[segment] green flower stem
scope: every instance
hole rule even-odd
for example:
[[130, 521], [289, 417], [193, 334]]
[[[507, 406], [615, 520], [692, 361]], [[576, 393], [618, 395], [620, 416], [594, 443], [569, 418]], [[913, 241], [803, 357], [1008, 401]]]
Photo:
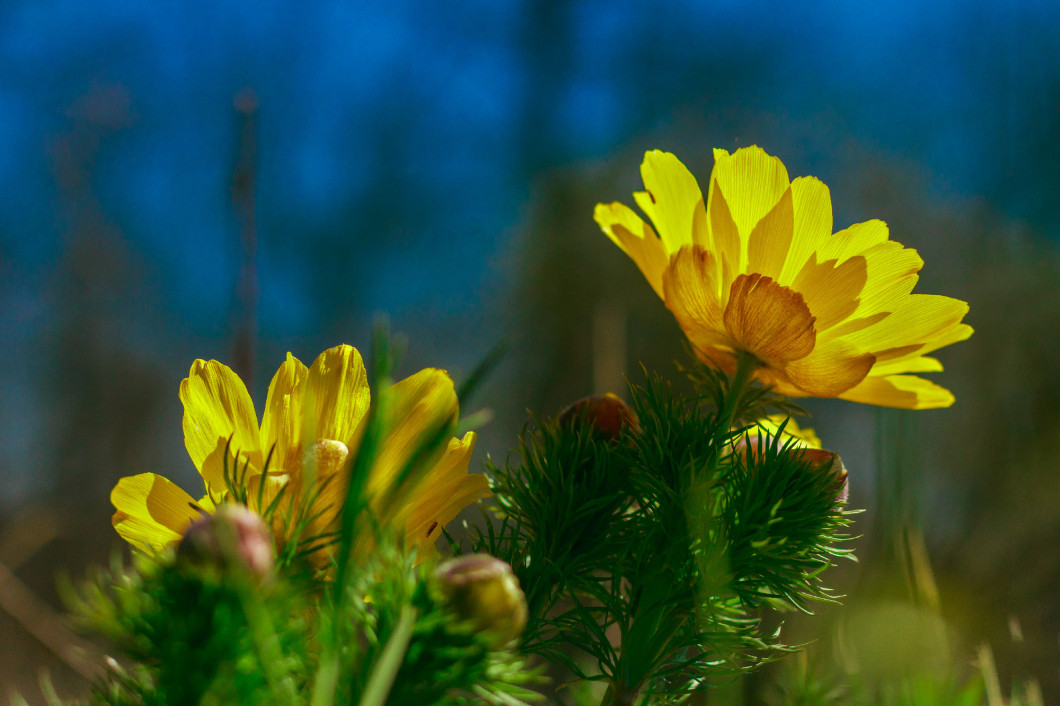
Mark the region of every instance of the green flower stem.
[[313, 684], [311, 706], [330, 706], [334, 703], [340, 670], [340, 655], [338, 649], [334, 645], [334, 641], [329, 638], [324, 642], [325, 650], [320, 659]]
[[741, 410], [744, 393], [752, 380], [754, 371], [760, 366], [760, 362], [752, 354], [742, 351], [737, 351], [737, 368], [724, 397], [723, 402], [719, 410], [719, 429], [726, 434]]
[[373, 670], [360, 702], [360, 706], [384, 706], [397, 674], [402, 664], [412, 636], [418, 612], [413, 606], [407, 605], [402, 610], [398, 622]]
[[617, 686], [612, 682], [605, 693], [600, 706], [633, 706], [636, 702], [639, 696], [639, 689], [635, 690], [630, 690], [621, 686]]
[[[643, 686], [651, 681], [653, 674], [643, 672], [643, 665], [656, 665], [666, 658], [674, 637], [685, 623], [691, 618], [691, 612], [682, 616], [661, 605], [651, 606], [650, 600], [642, 603], [633, 617], [632, 628], [628, 634], [623, 636], [622, 662], [631, 665], [642, 665], [635, 676], [628, 669], [618, 670], [604, 695], [601, 706], [633, 706], [638, 699]], [[753, 372], [762, 364], [752, 355], [742, 351], [737, 351], [737, 368], [725, 392], [718, 409], [717, 426], [719, 436], [710, 464], [718, 464], [720, 457], [719, 451], [727, 438], [734, 422], [742, 413], [745, 394], [753, 379]], [[651, 584], [646, 589], [650, 594]], [[650, 607], [645, 611], [646, 602]]]

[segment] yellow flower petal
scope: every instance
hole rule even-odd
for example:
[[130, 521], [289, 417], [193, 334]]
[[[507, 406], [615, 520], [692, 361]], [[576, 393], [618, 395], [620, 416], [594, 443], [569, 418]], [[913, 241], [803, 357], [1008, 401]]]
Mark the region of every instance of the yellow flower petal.
[[790, 437], [795, 439], [795, 446], [806, 448], [821, 449], [822, 444], [814, 429], [809, 427], [800, 427], [795, 419], [782, 415], [770, 415], [755, 421], [757, 425], [768, 432], [771, 436], [775, 436], [780, 430], [780, 425], [785, 424], [782, 436], [782, 443], [786, 443]]
[[791, 362], [784, 369], [785, 374], [800, 390], [802, 395], [808, 395], [820, 397], [835, 397], [857, 385], [868, 375], [876, 360], [872, 354], [861, 353], [856, 349], [839, 341], [834, 341], [825, 344], [817, 345], [811, 353], [803, 358]]
[[904, 357], [878, 362], [873, 367], [871, 373], [875, 376], [885, 376], [894, 374], [909, 373], [938, 372], [943, 371], [943, 366], [937, 359], [926, 356], [915, 356], [911, 357]]
[[973, 332], [972, 328], [964, 323], [944, 329], [940, 334], [931, 338], [923, 344], [910, 346], [911, 351], [904, 355], [894, 355], [884, 360], [878, 360], [871, 373], [874, 377], [904, 373], [939, 372], [944, 368], [938, 360], [924, 355], [940, 348], [967, 339]]
[[888, 240], [889, 234], [887, 225], [879, 220], [872, 220], [855, 224], [844, 230], [836, 233], [819, 248], [818, 253], [820, 261], [835, 259], [841, 261], [864, 252]]
[[329, 533], [339, 530], [339, 521], [349, 489], [350, 469], [349, 449], [339, 442], [332, 440], [319, 440], [307, 449], [304, 463], [313, 469], [311, 473], [307, 472], [301, 487], [303, 492], [313, 493], [313, 499], [308, 526], [301, 541], [313, 540]]
[[357, 446], [370, 403], [370, 393], [367, 380], [367, 374], [360, 354], [353, 346], [341, 345], [327, 350], [320, 354], [309, 369], [305, 384], [303, 422], [305, 426], [302, 433], [304, 439], [330, 439], [340, 441], [352, 450]]
[[183, 427], [186, 447], [191, 459], [210, 488], [219, 492], [226, 488], [224, 477], [224, 448], [231, 438], [230, 453], [242, 455], [241, 460], [249, 460], [251, 472], [260, 472], [263, 462], [260, 450], [259, 428], [252, 401], [242, 381], [230, 368], [216, 361], [196, 360], [192, 365], [188, 377], [181, 382], [179, 397], [184, 407]]
[[736, 276], [741, 271], [743, 258], [743, 248], [738, 228], [732, 216], [722, 189], [716, 185], [712, 185], [711, 197], [708, 210], [711, 233], [711, 241], [717, 264], [717, 279], [721, 292], [727, 292]]
[[941, 335], [951, 327], [957, 326], [969, 308], [965, 302], [939, 295], [912, 294], [905, 297], [900, 308], [874, 325], [845, 336], [843, 340], [862, 350], [883, 351], [913, 344], [919, 346]]
[[839, 395], [840, 399], [882, 406], [909, 409], [926, 409], [950, 407], [954, 401], [954, 396], [950, 391], [926, 379], [910, 375], [892, 375], [884, 377], [868, 376], [859, 385]]
[[720, 345], [732, 347], [733, 341], [722, 325], [722, 306], [714, 279], [715, 267], [714, 258], [707, 250], [697, 247], [684, 247], [674, 256], [663, 277], [664, 300], [693, 345], [697, 350]]
[[201, 516], [200, 507], [191, 496], [164, 477], [151, 473], [121, 478], [111, 493], [111, 501], [116, 509], [112, 522], [119, 535], [135, 546], [147, 551], [160, 551], [169, 544], [179, 540], [191, 522]]
[[756, 145], [738, 150], [730, 156], [726, 150], [714, 149], [715, 163], [710, 180], [709, 195], [712, 199], [715, 188], [720, 188], [725, 195], [733, 219], [738, 228], [742, 239], [746, 240], [756, 225], [778, 202], [789, 186], [788, 172], [779, 159], [769, 155]]
[[260, 432], [262, 452], [267, 455], [271, 453], [270, 470], [289, 471], [295, 469], [301, 461], [302, 449], [302, 412], [304, 387], [309, 369], [289, 352], [285, 361], [276, 372], [270, 384]]
[[671, 153], [653, 150], [645, 153], [641, 168], [641, 172], [646, 191], [634, 195], [637, 203], [654, 224], [668, 252], [673, 253], [686, 245], [707, 245], [707, 233], [706, 214], [702, 193], [695, 179], [683, 164]]
[[793, 236], [785, 266], [776, 281], [785, 286], [790, 285], [810, 256], [832, 236], [833, 216], [829, 188], [815, 177], [800, 177], [793, 180], [790, 187], [792, 195], [794, 218], [793, 232], [797, 237]]
[[625, 205], [616, 202], [611, 204], [597, 204], [594, 213], [594, 218], [601, 228], [637, 265], [659, 297], [663, 299], [662, 276], [669, 258], [665, 246], [651, 227]]
[[771, 279], [758, 274], [742, 274], [734, 281], [724, 316], [725, 327], [741, 347], [772, 367], [782, 367], [787, 363], [809, 355], [815, 344], [814, 318], [800, 294], [775, 282]]
[[859, 256], [853, 257], [838, 265], [832, 260], [818, 264], [814, 253], [790, 286], [802, 294], [811, 312], [816, 318], [816, 329], [822, 332], [846, 319], [856, 311], [860, 302], [859, 297], [867, 280], [867, 267], [865, 258]]
[[[368, 483], [369, 496], [376, 496], [384, 489], [392, 487], [402, 472], [435, 434], [456, 424], [458, 412], [458, 402], [452, 381], [444, 370], [427, 368], [391, 386], [389, 392], [389, 432], [384, 440]], [[377, 508], [378, 513], [385, 516], [386, 508]], [[423, 458], [423, 462], [430, 464], [431, 460]]]
[[748, 242], [748, 267], [749, 271], [767, 276], [775, 280], [779, 277], [788, 255], [793, 236], [794, 218], [791, 189], [787, 189], [776, 204], [754, 227], [750, 234]]
[[255, 476], [246, 480], [247, 504], [250, 509], [263, 517], [271, 512], [270, 520], [276, 546], [282, 548], [288, 538], [288, 534], [295, 520], [293, 515], [298, 505], [295, 497], [300, 488], [297, 483], [292, 483], [290, 474], [269, 472]]
[[406, 529], [406, 538], [422, 546], [433, 545], [441, 535], [441, 530], [456, 518], [460, 511], [475, 501], [491, 495], [485, 475], [468, 473], [468, 468], [476, 438], [474, 432], [469, 432], [461, 439], [452, 438], [443, 457], [423, 479], [416, 489], [412, 500], [408, 503]]
[[882, 312], [892, 312], [899, 308], [912, 291], [919, 278], [917, 274], [923, 265], [923, 261], [915, 250], [904, 247], [892, 241], [886, 241], [870, 248], [861, 254], [866, 259], [867, 281], [861, 295], [861, 303], [853, 316], [862, 317]]

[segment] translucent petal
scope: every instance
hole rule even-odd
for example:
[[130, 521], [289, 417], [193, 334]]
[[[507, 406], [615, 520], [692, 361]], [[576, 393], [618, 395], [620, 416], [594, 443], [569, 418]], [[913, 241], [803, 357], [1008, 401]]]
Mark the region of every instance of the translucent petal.
[[836, 233], [817, 249], [819, 261], [824, 261], [834, 259], [841, 261], [864, 252], [877, 245], [888, 240], [889, 234], [887, 226], [882, 220], [871, 220], [866, 222], [854, 224], [848, 228]]
[[270, 472], [252, 477], [246, 481], [247, 503], [249, 508], [263, 517], [271, 512], [270, 522], [277, 546], [282, 547], [294, 525], [295, 496], [298, 488], [296, 483], [292, 482], [292, 476], [286, 473], [276, 473]]
[[940, 348], [967, 339], [973, 332], [972, 328], [965, 324], [960, 324], [943, 329], [938, 335], [925, 342], [890, 350], [900, 352], [886, 357], [878, 356], [877, 364], [873, 368], [872, 374], [879, 376], [906, 373], [938, 372], [943, 370], [942, 364], [934, 358], [924, 355]]
[[261, 426], [261, 446], [263, 453], [267, 455], [271, 452], [270, 471], [296, 472], [301, 460], [302, 448], [301, 434], [303, 430], [302, 411], [304, 386], [309, 369], [289, 352], [285, 361], [276, 372], [270, 384]]
[[750, 234], [748, 242], [748, 272], [762, 274], [776, 280], [783, 269], [792, 243], [794, 220], [791, 189], [787, 189], [776, 204], [755, 226]]
[[635, 196], [638, 204], [653, 222], [669, 254], [674, 253], [682, 247], [699, 242], [705, 244], [707, 231], [702, 193], [696, 180], [675, 155], [657, 150], [646, 151], [641, 167], [641, 174], [646, 190], [646, 196]]
[[[713, 199], [713, 192], [716, 185], [724, 192], [732, 217], [738, 228], [742, 240], [746, 242], [755, 225], [775, 206], [790, 185], [787, 170], [779, 159], [769, 155], [756, 145], [740, 149], [731, 155], [724, 150], [714, 149], [715, 162], [710, 181], [709, 197]], [[708, 200], [708, 213], [711, 206]]]
[[625, 205], [617, 202], [609, 204], [597, 204], [594, 213], [594, 218], [601, 228], [636, 264], [660, 298], [663, 298], [662, 283], [662, 276], [669, 258], [665, 246], [651, 227]]
[[817, 321], [816, 326], [818, 331], [824, 331], [852, 315], [859, 305], [859, 297], [867, 280], [866, 259], [857, 255], [838, 265], [832, 260], [818, 264], [812, 254], [809, 260], [792, 283], [791, 288], [800, 293]]
[[794, 216], [794, 235], [785, 265], [777, 280], [780, 284], [788, 286], [816, 250], [824, 245], [832, 235], [833, 217], [829, 188], [815, 177], [800, 177], [792, 180], [791, 187]]
[[862, 381], [871, 370], [876, 359], [870, 354], [863, 354], [851, 346], [838, 342], [817, 346], [810, 355], [785, 365], [784, 371], [790, 380], [807, 394], [818, 397], [834, 397], [852, 388]]
[[[446, 371], [428, 367], [393, 385], [388, 392], [388, 426], [389, 432], [384, 440], [368, 481], [368, 492], [373, 498], [399, 481], [399, 477], [417, 455], [429, 450], [424, 446], [440, 432], [455, 427], [458, 413], [458, 402], [453, 384]], [[386, 513], [394, 508], [376, 508], [384, 519], [388, 519]], [[431, 459], [415, 459], [429, 467], [434, 464]], [[444, 449], [438, 449], [439, 456]]]
[[921, 355], [917, 356], [908, 356], [876, 363], [871, 371], [874, 376], [886, 376], [895, 374], [908, 373], [942, 372], [943, 368], [942, 364], [935, 358]]
[[370, 405], [370, 394], [366, 372], [361, 355], [356, 349], [348, 345], [339, 345], [321, 353], [309, 369], [305, 384], [302, 439], [329, 439], [340, 441], [351, 449], [356, 447]]
[[870, 375], [857, 386], [839, 395], [840, 399], [875, 405], [908, 409], [924, 409], [950, 407], [953, 403], [954, 397], [951, 392], [926, 379], [910, 375], [891, 375], [882, 377]]
[[720, 292], [727, 293], [735, 277], [743, 271], [744, 250], [737, 226], [732, 218], [723, 189], [716, 185], [712, 185], [710, 203], [708, 209], [712, 245], [716, 258], [717, 274], [715, 278], [718, 283]]
[[925, 343], [944, 334], [950, 328], [956, 326], [967, 312], [968, 306], [965, 302], [939, 295], [912, 294], [906, 297], [900, 309], [873, 325], [845, 336], [843, 340], [864, 351], [884, 351], [891, 348]]
[[249, 460], [250, 468], [258, 473], [263, 465], [257, 419], [251, 399], [242, 381], [230, 368], [214, 360], [209, 361], [197, 360], [192, 364], [188, 377], [180, 384], [179, 397], [184, 406], [183, 427], [186, 447], [191, 459], [210, 488], [222, 492], [226, 487], [224, 480], [224, 448], [231, 438], [230, 452]]
[[695, 348], [706, 348], [718, 345], [730, 345], [734, 342], [725, 331], [722, 306], [718, 296], [713, 255], [704, 249], [692, 246], [683, 248], [671, 259], [670, 267], [665, 271], [663, 281], [664, 301]]

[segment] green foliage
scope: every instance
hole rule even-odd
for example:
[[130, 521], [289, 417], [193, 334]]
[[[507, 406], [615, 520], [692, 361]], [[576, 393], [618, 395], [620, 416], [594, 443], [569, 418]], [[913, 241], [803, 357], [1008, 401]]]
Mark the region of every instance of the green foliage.
[[93, 698], [98, 703], [161, 704], [237, 703], [276, 703], [299, 686], [290, 682], [298, 672], [299, 656], [307, 653], [306, 594], [289, 579], [256, 583], [240, 572], [220, 572], [209, 567], [192, 567], [169, 556], [156, 560], [139, 556], [131, 567], [117, 567], [101, 573], [78, 594], [68, 592], [67, 600], [82, 626], [106, 636], [139, 666], [128, 671], [111, 670], [113, 678], [97, 686]]
[[836, 546], [833, 542], [844, 538], [843, 529], [851, 523], [839, 506], [840, 485], [830, 471], [831, 459], [815, 463], [796, 447], [793, 438], [782, 444], [779, 438], [763, 431], [758, 437], [747, 441], [753, 450], [732, 455], [725, 482], [724, 524], [728, 529], [729, 558], [734, 588], [746, 605], [756, 606], [765, 600], [808, 611], [807, 599], [832, 600], [819, 581], [819, 573], [832, 564], [832, 558], [852, 556], [852, 550]]
[[[640, 422], [613, 439], [584, 423], [537, 422], [523, 432], [518, 453], [503, 468], [489, 467], [499, 518], [472, 531], [472, 548], [510, 561], [527, 594], [530, 616], [523, 649], [565, 667], [580, 679], [606, 681], [605, 703], [633, 703], [644, 694], [654, 703], [680, 702], [690, 692], [748, 670], [787, 651], [776, 630], [765, 627], [761, 610], [808, 610], [809, 599], [830, 599], [819, 579], [823, 570], [850, 551], [837, 545], [848, 520], [839, 500], [840, 486], [825, 464], [808, 460], [792, 443], [779, 443], [763, 431], [754, 442], [743, 436], [750, 429], [741, 422], [789, 407], [767, 389], [750, 383], [746, 368], [732, 378], [697, 367], [698, 396], [683, 399], [664, 381], [648, 374], [645, 386], [631, 386], [632, 408]], [[757, 444], [754, 454], [737, 449]]]
[[[407, 556], [388, 544], [352, 572], [345, 599], [337, 602], [322, 588], [282, 574], [260, 584], [252, 583], [242, 574], [190, 567], [167, 556], [156, 561], [139, 556], [133, 565], [102, 572], [77, 592], [68, 591], [67, 600], [84, 627], [107, 636], [134, 666], [111, 665], [107, 678], [96, 685], [87, 703], [150, 706], [157, 704], [262, 704], [369, 703], [369, 694], [380, 689], [379, 674], [391, 669], [390, 682], [383, 685], [381, 703], [402, 704], [524, 703], [535, 696], [520, 685], [536, 680], [536, 674], [516, 651], [495, 646], [460, 619], [444, 601], [426, 567], [413, 567]], [[317, 678], [334, 654], [334, 692], [321, 697]], [[325, 636], [332, 636], [341, 647], [336, 653], [320, 649]]]

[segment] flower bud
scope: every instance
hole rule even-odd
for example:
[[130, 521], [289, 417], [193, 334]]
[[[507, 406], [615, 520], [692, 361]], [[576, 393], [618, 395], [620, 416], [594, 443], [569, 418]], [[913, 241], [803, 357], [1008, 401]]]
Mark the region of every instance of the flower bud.
[[585, 397], [575, 402], [559, 413], [558, 420], [561, 425], [574, 426], [580, 424], [586, 425], [609, 440], [617, 440], [625, 428], [635, 432], [639, 429], [639, 421], [634, 411], [617, 396], [611, 393], [606, 393]]
[[846, 468], [838, 454], [821, 448], [821, 442], [812, 428], [800, 428], [796, 421], [777, 415], [761, 419], [756, 422], [757, 427], [735, 442], [733, 452], [744, 456], [747, 462], [753, 461], [759, 452], [764, 434], [770, 434], [771, 440], [774, 452], [789, 444], [802, 453], [804, 459], [820, 469], [824, 473], [833, 475], [835, 481], [831, 488], [836, 494], [838, 505], [846, 504], [848, 497], [848, 476]]
[[488, 635], [488, 641], [497, 648], [506, 645], [521, 636], [527, 620], [527, 609], [526, 600], [517, 580], [508, 564], [488, 554], [472, 554], [453, 558], [440, 564], [434, 574], [448, 603], [461, 618], [472, 623], [477, 630]]
[[834, 483], [831, 487], [836, 494], [837, 502], [842, 505], [847, 503], [849, 492], [848, 472], [838, 453], [817, 449], [808, 448], [803, 450], [804, 458], [818, 466], [822, 472], [832, 475], [834, 479]]
[[269, 527], [261, 517], [243, 505], [235, 504], [226, 504], [218, 507], [215, 513], [205, 515], [191, 524], [178, 545], [177, 559], [195, 565], [215, 566], [223, 570], [241, 570], [260, 580], [268, 576], [274, 565], [273, 535]]

